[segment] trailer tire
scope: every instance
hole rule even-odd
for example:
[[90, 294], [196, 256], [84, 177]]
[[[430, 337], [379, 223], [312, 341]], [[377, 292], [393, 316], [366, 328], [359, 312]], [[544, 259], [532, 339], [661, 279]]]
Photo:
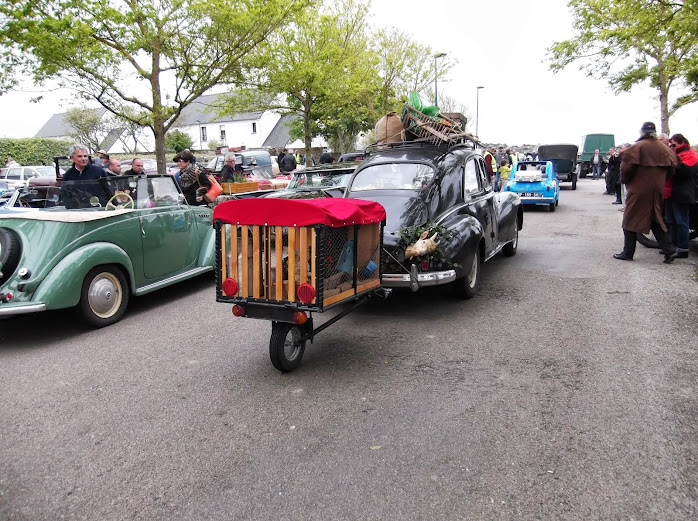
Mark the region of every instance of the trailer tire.
[[284, 322], [272, 322], [272, 332], [269, 347], [269, 353], [272, 365], [278, 370], [282, 372], [289, 372], [297, 368], [301, 363], [305, 347], [305, 341], [299, 342], [303, 332], [298, 325]]

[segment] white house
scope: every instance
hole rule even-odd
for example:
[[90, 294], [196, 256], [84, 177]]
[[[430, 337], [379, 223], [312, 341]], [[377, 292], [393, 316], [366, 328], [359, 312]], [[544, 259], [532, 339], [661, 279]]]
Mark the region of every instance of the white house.
[[[173, 127], [190, 135], [196, 149], [201, 150], [213, 149], [208, 143], [213, 142], [219, 146], [234, 147], [244, 147], [248, 149], [261, 148], [301, 148], [305, 145], [300, 141], [290, 143], [288, 125], [294, 116], [281, 116], [277, 113], [272, 111], [262, 111], [242, 113], [233, 115], [219, 115], [222, 104], [217, 93], [200, 97], [184, 109]], [[314, 139], [312, 146], [317, 147], [327, 146], [323, 139]]]
[[[294, 116], [282, 116], [272, 111], [262, 111], [219, 116], [222, 105], [218, 94], [203, 95], [183, 109], [171, 130], [177, 129], [188, 134], [192, 139], [194, 150], [211, 150], [213, 144], [220, 146], [254, 148], [301, 148], [305, 145], [300, 141], [290, 143], [288, 125]], [[53, 114], [37, 133], [35, 137], [62, 139], [70, 139], [70, 126], [65, 120], [66, 113]], [[121, 129], [115, 129], [104, 135], [99, 148], [109, 153], [127, 153], [121, 140]], [[144, 143], [139, 146], [139, 151], [154, 151], [154, 138], [149, 131], [143, 139]], [[327, 144], [321, 139], [314, 139], [312, 147], [323, 147]], [[94, 108], [95, 112], [104, 118], [107, 113], [105, 108]]]

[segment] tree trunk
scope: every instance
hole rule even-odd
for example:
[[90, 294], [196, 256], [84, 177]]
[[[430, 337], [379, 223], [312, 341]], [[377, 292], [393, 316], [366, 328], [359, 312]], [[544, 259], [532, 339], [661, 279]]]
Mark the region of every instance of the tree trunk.
[[666, 76], [661, 63], [659, 63], [658, 80], [659, 78], [659, 100], [660, 108], [661, 132], [670, 135], [669, 124], [668, 95], [669, 88]]
[[307, 107], [304, 114], [304, 143], [305, 149], [304, 154], [306, 167], [309, 163], [310, 158], [312, 143], [312, 139], [310, 129], [310, 111]]

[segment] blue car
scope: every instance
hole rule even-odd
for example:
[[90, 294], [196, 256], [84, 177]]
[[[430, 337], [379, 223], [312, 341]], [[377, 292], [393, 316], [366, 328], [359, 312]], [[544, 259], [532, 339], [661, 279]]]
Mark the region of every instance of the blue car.
[[555, 172], [555, 163], [551, 161], [526, 161], [514, 163], [509, 180], [506, 184], [504, 190], [517, 193], [523, 205], [533, 205], [542, 204], [549, 205], [550, 212], [554, 212], [559, 202], [560, 185]]

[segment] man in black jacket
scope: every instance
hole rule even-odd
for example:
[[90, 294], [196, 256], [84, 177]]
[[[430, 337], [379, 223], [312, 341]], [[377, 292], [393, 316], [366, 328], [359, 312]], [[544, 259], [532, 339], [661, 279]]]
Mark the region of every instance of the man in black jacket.
[[293, 153], [287, 152], [285, 148], [283, 157], [279, 161], [279, 166], [280, 172], [285, 173], [289, 173], [293, 171], [297, 168], [297, 163]]

